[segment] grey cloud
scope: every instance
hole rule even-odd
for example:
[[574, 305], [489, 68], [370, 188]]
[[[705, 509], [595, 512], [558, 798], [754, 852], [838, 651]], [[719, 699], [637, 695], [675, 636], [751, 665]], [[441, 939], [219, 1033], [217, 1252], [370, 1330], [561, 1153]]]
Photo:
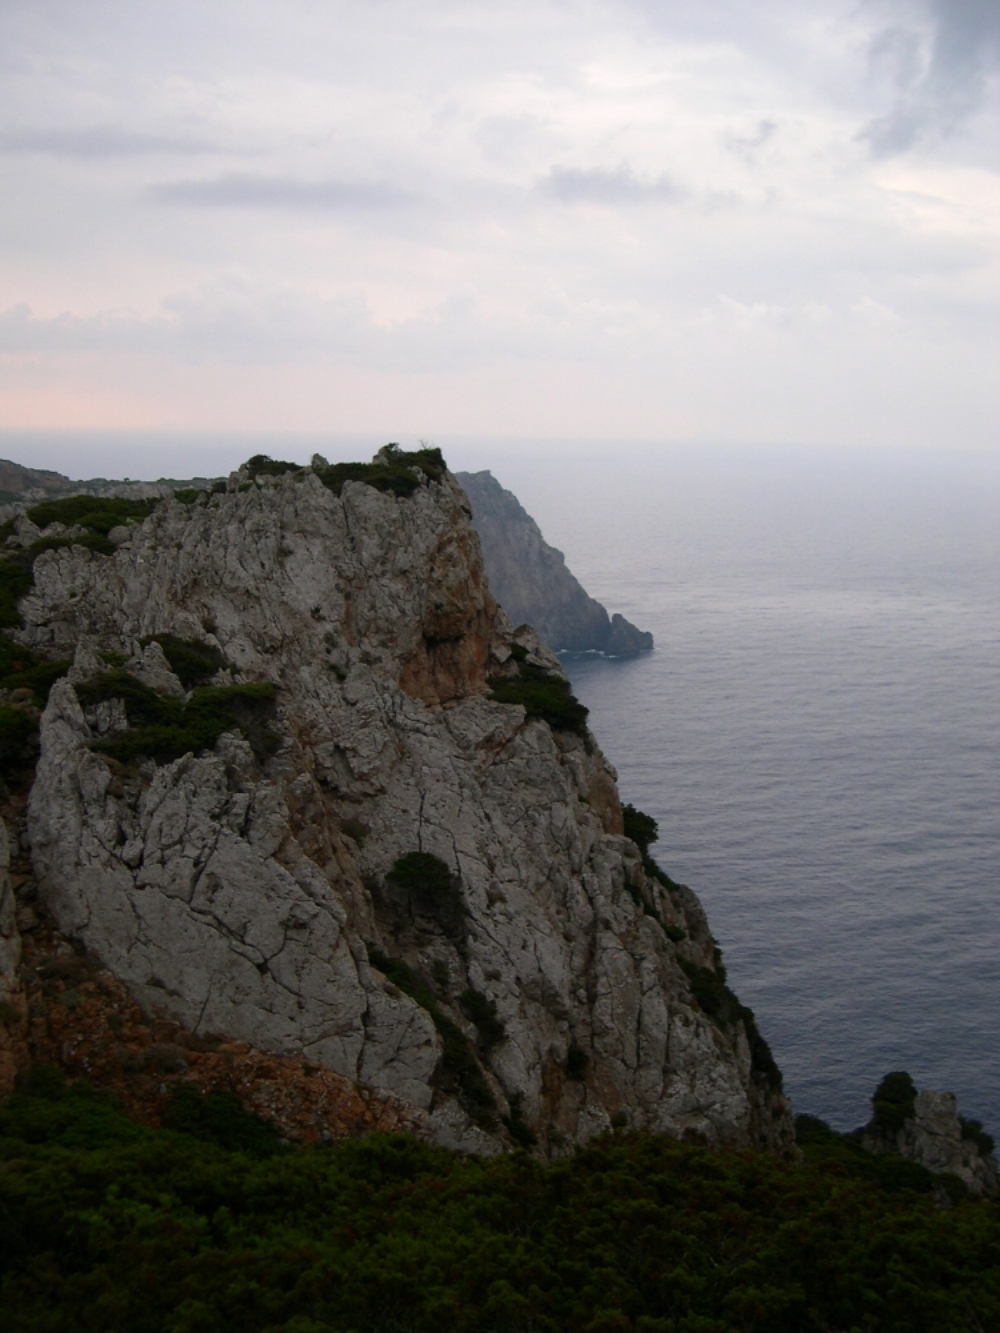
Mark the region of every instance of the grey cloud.
[[628, 167], [581, 169], [558, 166], [552, 167], [542, 183], [545, 189], [563, 203], [595, 203], [605, 205], [637, 204], [663, 202], [676, 202], [682, 197], [680, 191], [665, 174], [651, 181], [638, 177]]
[[332, 180], [304, 181], [289, 177], [228, 174], [213, 178], [176, 181], [147, 187], [145, 197], [155, 203], [202, 207], [260, 208], [300, 210], [330, 210], [364, 208], [397, 208], [413, 202], [413, 195], [385, 182]]
[[905, 151], [927, 132], [950, 133], [984, 104], [990, 73], [1000, 60], [1000, 4], [995, 0], [928, 0], [935, 26], [929, 52], [924, 54], [919, 32], [896, 24], [879, 31], [869, 47], [871, 63], [887, 71], [898, 89], [895, 105], [886, 115], [874, 119], [860, 132], [877, 158]]
[[199, 154], [217, 151], [215, 145], [200, 139], [159, 135], [130, 131], [110, 126], [94, 126], [75, 130], [45, 128], [26, 128], [0, 134], [0, 153], [43, 154], [61, 157], [93, 158], [158, 153]]

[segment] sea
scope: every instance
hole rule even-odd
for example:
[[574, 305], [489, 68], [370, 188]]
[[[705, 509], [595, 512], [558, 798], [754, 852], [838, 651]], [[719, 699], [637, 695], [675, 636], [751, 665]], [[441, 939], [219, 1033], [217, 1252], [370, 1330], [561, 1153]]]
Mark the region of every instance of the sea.
[[622, 796], [659, 821], [658, 862], [699, 894], [723, 953], [731, 986], [755, 1014], [781, 1068], [794, 1106], [845, 1131], [868, 1121], [872, 1091], [885, 1072], [906, 1069], [919, 1086], [954, 1091], [963, 1113], [1000, 1132], [1000, 457], [970, 454], [653, 446], [513, 454], [491, 470], [519, 498], [592, 596], [655, 635], [655, 651], [624, 660], [565, 655], [565, 664], [600, 744], [617, 769]]
[[[954, 1091], [962, 1112], [1000, 1134], [1000, 453], [781, 448], [736, 444], [581, 443], [438, 440], [455, 471], [487, 468], [517, 496], [592, 596], [655, 635], [655, 651], [620, 661], [588, 655], [563, 658], [599, 743], [617, 769], [622, 796], [659, 821], [659, 842], [651, 849], [663, 868], [698, 892], [723, 951], [731, 986], [753, 1010], [781, 1068], [794, 1106], [847, 1130], [868, 1120], [872, 1092], [884, 1073], [905, 1068], [920, 1086]], [[280, 437], [61, 436], [0, 436], [0, 456], [81, 475], [181, 476], [222, 472], [256, 451], [306, 462], [314, 449], [335, 458], [368, 457], [380, 441], [363, 437]]]

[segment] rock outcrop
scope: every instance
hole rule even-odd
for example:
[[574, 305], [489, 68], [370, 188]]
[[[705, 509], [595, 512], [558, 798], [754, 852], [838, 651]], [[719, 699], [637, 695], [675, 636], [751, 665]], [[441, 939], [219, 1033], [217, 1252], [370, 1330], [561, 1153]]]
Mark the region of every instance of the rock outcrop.
[[946, 1174], [960, 1179], [970, 1192], [977, 1195], [993, 1195], [1000, 1187], [1000, 1174], [991, 1139], [977, 1121], [964, 1120], [959, 1114], [957, 1098], [951, 1092], [916, 1089], [910, 1076], [901, 1070], [886, 1076], [873, 1096], [874, 1115], [868, 1126], [857, 1132], [863, 1146], [874, 1153], [898, 1155], [920, 1164], [936, 1175]]
[[782, 1150], [792, 1143], [791, 1111], [746, 1011], [709, 1004], [721, 983], [714, 943], [695, 895], [669, 881], [625, 834], [614, 774], [588, 732], [555, 656], [527, 626], [515, 632], [488, 586], [465, 494], [437, 458], [384, 452], [371, 467], [243, 468], [221, 489], [184, 503], [168, 497], [121, 531], [110, 554], [69, 543], [38, 553], [17, 637], [38, 654], [75, 661], [50, 691], [27, 819], [39, 895], [59, 930], [120, 980], [145, 1014], [194, 1034], [305, 1062], [409, 1106], [425, 1136], [465, 1150], [490, 1151], [511, 1140], [553, 1151], [617, 1124]]
[[473, 523], [480, 537], [484, 562], [492, 591], [515, 624], [529, 623], [554, 651], [598, 651], [610, 656], [622, 656], [653, 649], [653, 635], [638, 629], [617, 612], [611, 619], [603, 606], [588, 595], [566, 565], [564, 555], [545, 541], [539, 528], [514, 495], [502, 487], [489, 471], [455, 474], [472, 504]]

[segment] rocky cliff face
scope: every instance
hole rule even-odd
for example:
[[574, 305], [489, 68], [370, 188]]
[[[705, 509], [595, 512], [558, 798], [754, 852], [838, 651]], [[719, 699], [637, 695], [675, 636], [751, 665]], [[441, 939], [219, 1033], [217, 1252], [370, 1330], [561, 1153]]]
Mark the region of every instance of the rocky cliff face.
[[[59, 528], [62, 543], [37, 554], [16, 637], [41, 655], [74, 658], [46, 706], [26, 820], [39, 896], [60, 931], [123, 983], [144, 1013], [192, 1033], [313, 1065], [407, 1107], [418, 1133], [463, 1149], [489, 1151], [513, 1140], [553, 1150], [617, 1124], [781, 1149], [792, 1142], [790, 1110], [752, 1022], [724, 988], [706, 918], [692, 892], [670, 883], [625, 835], [614, 773], [594, 744], [555, 657], [527, 628], [516, 634], [488, 588], [465, 494], [445, 469], [383, 454], [372, 471], [329, 468], [241, 470], [216, 494], [152, 504], [149, 516], [109, 532], [114, 554], [98, 554]], [[17, 948], [0, 898], [0, 962]], [[10, 542], [38, 541], [23, 523]]]
[[514, 623], [529, 623], [554, 651], [599, 651], [613, 657], [653, 649], [653, 634], [641, 631], [616, 612], [610, 619], [604, 606], [588, 595], [567, 567], [562, 552], [546, 543], [538, 526], [511, 492], [504, 489], [488, 471], [456, 474], [472, 505], [474, 525], [480, 537], [484, 561], [492, 590]]

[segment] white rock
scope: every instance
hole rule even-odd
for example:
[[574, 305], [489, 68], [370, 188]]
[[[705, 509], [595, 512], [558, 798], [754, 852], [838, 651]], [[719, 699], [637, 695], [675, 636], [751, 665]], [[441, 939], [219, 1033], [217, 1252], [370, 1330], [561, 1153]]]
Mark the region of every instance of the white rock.
[[[469, 985], [494, 1002], [506, 1036], [478, 1059], [501, 1114], [519, 1097], [521, 1115], [538, 1135], [585, 1140], [622, 1111], [631, 1125], [678, 1134], [693, 1129], [712, 1139], [786, 1147], [791, 1141], [790, 1106], [751, 1071], [743, 1027], [723, 1032], [698, 1009], [676, 955], [679, 946], [695, 965], [712, 966], [712, 942], [695, 896], [646, 882], [636, 848], [624, 838], [613, 771], [594, 746], [488, 697], [487, 677], [509, 663], [511, 626], [490, 595], [462, 493], [450, 476], [402, 500], [351, 481], [338, 498], [308, 471], [194, 506], [161, 505], [111, 558], [70, 547], [43, 554], [35, 564], [36, 587], [22, 602], [31, 646], [67, 654], [84, 641], [109, 648], [162, 631], [219, 642], [237, 678], [275, 683], [280, 748], [262, 771], [244, 740], [229, 734], [210, 752], [157, 767], [147, 785], [114, 783], [68, 680], [54, 686], [41, 725], [41, 756], [28, 811], [38, 881], [61, 928], [99, 956], [150, 1011], [272, 1051], [301, 1053], [343, 1075], [398, 1093], [429, 1113], [442, 1140], [478, 1150], [497, 1141], [498, 1121], [473, 1124], [454, 1098], [434, 1017], [369, 965], [366, 943], [406, 962], [436, 994], [437, 1024], [451, 1022], [474, 1044], [477, 1034], [457, 999]], [[451, 918], [434, 904], [403, 912], [384, 878], [398, 858], [416, 850], [439, 857], [460, 880], [465, 915]], [[162, 651], [153, 643], [128, 668], [162, 693], [178, 693]], [[631, 897], [630, 884], [690, 936], [677, 947]], [[518, 635], [534, 661], [561, 675], [558, 661], [532, 636]], [[566, 1076], [571, 1044], [589, 1057], [583, 1079]], [[435, 961], [451, 974], [448, 986], [432, 980]]]

